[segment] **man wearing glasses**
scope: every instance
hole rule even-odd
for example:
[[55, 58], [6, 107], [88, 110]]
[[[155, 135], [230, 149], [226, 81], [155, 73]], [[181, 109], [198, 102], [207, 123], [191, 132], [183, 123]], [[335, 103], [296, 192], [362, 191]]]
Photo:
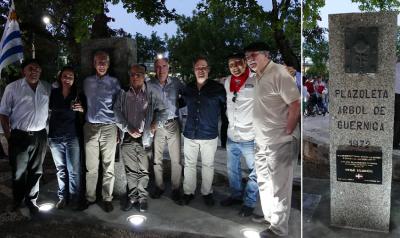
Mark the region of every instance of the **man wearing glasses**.
[[139, 205], [139, 212], [145, 212], [148, 208], [147, 198], [148, 196], [147, 187], [149, 179], [148, 167], [149, 163], [146, 154], [143, 143], [149, 141], [159, 125], [166, 120], [167, 116], [165, 107], [157, 92], [152, 87], [148, 87], [145, 83], [145, 68], [141, 65], [133, 65], [130, 69], [130, 87], [128, 91], [121, 91], [116, 100], [114, 107], [114, 111], [117, 119], [118, 125], [123, 132], [122, 137], [121, 153], [125, 168], [127, 180], [127, 190], [128, 200], [123, 210], [128, 211], [132, 209], [134, 205]]
[[215, 202], [213, 196], [212, 184], [214, 173], [214, 159], [217, 148], [218, 140], [218, 123], [221, 110], [226, 100], [226, 94], [222, 85], [217, 82], [208, 79], [209, 69], [207, 58], [201, 57], [197, 57], [193, 63], [196, 81], [188, 84], [182, 94], [183, 98], [186, 103], [188, 110], [188, 114], [184, 132], [184, 155], [185, 159], [183, 188], [184, 192], [183, 200], [186, 205], [194, 198], [196, 187], [196, 170], [197, 160], [199, 152], [201, 156], [202, 169], [202, 177], [201, 194], [203, 195], [204, 203], [208, 206], [213, 206]]
[[291, 198], [293, 174], [293, 164], [296, 160], [298, 156], [297, 150], [300, 133], [298, 126], [298, 122], [300, 115], [300, 95], [298, 90], [294, 81], [284, 66], [275, 63], [270, 59], [269, 46], [263, 42], [256, 42], [249, 45], [245, 48], [245, 54], [247, 63], [252, 70], [256, 72], [254, 105], [253, 112], [254, 118], [253, 123], [255, 130], [256, 155], [255, 162], [257, 177], [260, 193], [260, 198], [264, 216], [262, 221], [266, 220], [269, 225], [268, 229], [260, 233], [261, 237], [284, 236], [288, 235], [288, 223], [291, 206]]
[[[227, 114], [229, 122], [228, 129], [227, 154], [227, 165], [230, 188], [231, 195], [220, 203], [223, 206], [230, 206], [236, 204], [243, 204], [239, 214], [241, 216], [251, 216], [257, 201], [258, 191], [256, 172], [254, 166], [254, 140], [253, 115], [253, 104], [254, 98], [255, 76], [246, 65], [243, 53], [236, 53], [228, 56], [228, 64], [231, 75], [226, 78], [224, 84], [227, 96]], [[243, 192], [242, 183], [241, 155], [244, 156], [249, 173], [247, 183]]]
[[157, 91], [159, 96], [163, 101], [167, 107], [168, 117], [164, 125], [156, 131], [154, 138], [154, 165], [155, 185], [154, 189], [150, 195], [153, 199], [158, 199], [163, 193], [165, 189], [165, 185], [163, 179], [163, 155], [165, 144], [167, 144], [171, 162], [171, 185], [172, 189], [171, 197], [175, 202], [180, 203], [180, 191], [182, 172], [180, 149], [181, 145], [181, 136], [179, 122], [179, 108], [178, 103], [179, 95], [185, 86], [181, 83], [179, 79], [173, 77], [169, 77], [169, 66], [168, 59], [164, 58], [156, 60], [154, 64], [156, 74], [156, 78], [150, 81], [151, 86]]

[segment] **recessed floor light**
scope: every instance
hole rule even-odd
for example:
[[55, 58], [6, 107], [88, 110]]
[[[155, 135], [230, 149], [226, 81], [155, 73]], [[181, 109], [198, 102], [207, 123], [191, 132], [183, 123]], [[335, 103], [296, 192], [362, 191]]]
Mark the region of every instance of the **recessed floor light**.
[[246, 238], [260, 238], [259, 231], [256, 230], [251, 228], [246, 228], [241, 230], [241, 234]]
[[143, 224], [146, 220], [147, 218], [145, 216], [141, 215], [131, 215], [133, 216], [129, 216], [127, 219], [131, 224], [135, 226], [139, 226]]
[[52, 210], [54, 208], [54, 204], [52, 203], [46, 203], [39, 205], [39, 210], [45, 212]]

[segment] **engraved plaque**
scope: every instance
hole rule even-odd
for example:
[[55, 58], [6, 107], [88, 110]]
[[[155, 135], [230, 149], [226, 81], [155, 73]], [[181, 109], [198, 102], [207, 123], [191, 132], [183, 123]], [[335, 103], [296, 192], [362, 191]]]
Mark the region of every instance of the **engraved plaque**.
[[364, 148], [348, 146], [340, 146], [336, 153], [337, 177], [337, 181], [344, 182], [362, 183], [369, 184], [382, 184], [382, 152], [380, 148], [374, 147]]
[[374, 73], [377, 71], [378, 55], [378, 27], [361, 27], [357, 28], [345, 28], [345, 60], [344, 65], [346, 73]]

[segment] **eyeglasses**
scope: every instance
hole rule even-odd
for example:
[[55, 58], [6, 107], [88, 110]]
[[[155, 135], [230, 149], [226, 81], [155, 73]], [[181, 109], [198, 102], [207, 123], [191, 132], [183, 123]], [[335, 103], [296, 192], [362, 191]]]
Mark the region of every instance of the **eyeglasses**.
[[144, 73], [130, 73], [130, 77], [140, 77], [144, 76]]
[[233, 95], [234, 95], [232, 99], [232, 102], [235, 103], [237, 99], [238, 93], [237, 95], [237, 91], [234, 91]]
[[194, 70], [197, 71], [207, 71], [208, 70], [208, 66], [204, 66], [202, 67], [195, 67]]

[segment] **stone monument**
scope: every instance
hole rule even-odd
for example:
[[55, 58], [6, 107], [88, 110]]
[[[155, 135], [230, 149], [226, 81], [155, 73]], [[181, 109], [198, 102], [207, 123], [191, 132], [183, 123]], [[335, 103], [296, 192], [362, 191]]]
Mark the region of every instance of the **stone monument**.
[[136, 43], [134, 39], [128, 38], [102, 38], [98, 39], [93, 39], [86, 42], [82, 44], [81, 53], [81, 78], [83, 79], [90, 75], [93, 75], [95, 72], [93, 65], [93, 56], [96, 51], [102, 50], [110, 54], [110, 65], [109, 74], [119, 79], [121, 86], [125, 88], [129, 85], [129, 77], [128, 73], [130, 65], [137, 62], [137, 56]]
[[[137, 62], [136, 42], [130, 38], [104, 38], [100, 39], [92, 39], [82, 44], [81, 53], [81, 78], [83, 79], [90, 75], [96, 74], [93, 65], [93, 57], [95, 52], [101, 50], [102, 50], [110, 54], [110, 63], [109, 74], [117, 78], [120, 82], [122, 88], [127, 88], [129, 84], [129, 76], [128, 74], [130, 65]], [[115, 174], [114, 192], [112, 193], [116, 196], [124, 196], [126, 193], [126, 177], [123, 163], [119, 156], [118, 149], [117, 151], [114, 174]], [[100, 172], [99, 176], [101, 176]]]
[[357, 13], [329, 15], [329, 61], [330, 83], [330, 161], [331, 196], [331, 224], [340, 227], [389, 232], [392, 171], [393, 123], [394, 113], [394, 89], [396, 54], [397, 13], [391, 12], [381, 12], [379, 13]]

